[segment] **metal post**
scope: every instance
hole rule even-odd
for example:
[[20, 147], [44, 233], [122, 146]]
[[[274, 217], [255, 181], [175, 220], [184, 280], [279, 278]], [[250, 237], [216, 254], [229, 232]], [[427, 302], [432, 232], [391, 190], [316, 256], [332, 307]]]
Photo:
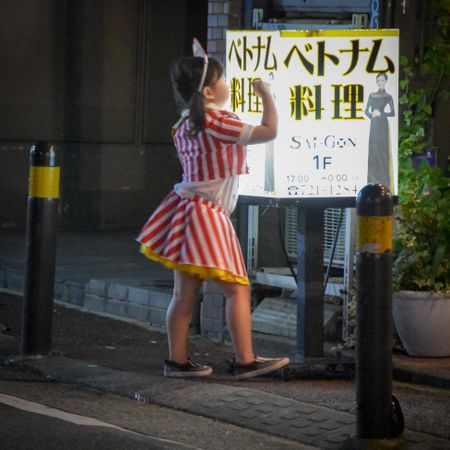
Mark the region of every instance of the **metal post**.
[[51, 347], [51, 333], [54, 287], [55, 257], [59, 194], [60, 169], [57, 165], [57, 155], [54, 147], [45, 142], [39, 142], [31, 147], [30, 155], [29, 193], [28, 200], [26, 249], [26, 267], [24, 297], [24, 312], [22, 332], [22, 354], [48, 354]]
[[258, 258], [259, 236], [259, 206], [255, 205], [248, 205], [248, 216], [247, 241], [246, 245], [247, 253], [246, 252], [247, 259], [247, 272], [249, 277], [252, 278], [255, 274], [258, 267]]
[[345, 245], [344, 268], [344, 282], [343, 305], [343, 317], [342, 338], [344, 339], [348, 338], [350, 334], [349, 313], [349, 305], [351, 298], [351, 292], [354, 286], [355, 253], [356, 231], [356, 212], [354, 208], [347, 208], [346, 213], [346, 218], [345, 222], [346, 226], [345, 233]]
[[323, 356], [323, 234], [323, 209], [318, 207], [298, 207], [297, 237], [298, 259], [297, 320], [297, 356], [300, 361], [304, 361], [308, 358], [319, 358]]
[[361, 189], [357, 196], [356, 207], [358, 218], [357, 263], [357, 309], [356, 342], [357, 435], [359, 439], [382, 439], [392, 437], [392, 347], [392, 254], [392, 223], [393, 201], [390, 191], [380, 184], [372, 183]]

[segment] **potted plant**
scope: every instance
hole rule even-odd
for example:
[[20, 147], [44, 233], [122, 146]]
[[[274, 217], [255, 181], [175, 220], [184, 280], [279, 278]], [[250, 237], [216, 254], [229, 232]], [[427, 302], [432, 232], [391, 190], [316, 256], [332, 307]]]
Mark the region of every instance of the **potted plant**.
[[427, 87], [412, 90], [410, 83], [415, 74], [407, 58], [400, 58], [404, 76], [400, 83], [402, 94], [399, 101], [404, 106], [403, 121], [399, 137], [399, 194], [396, 212], [397, 224], [394, 241], [394, 285], [393, 308], [394, 322], [401, 341], [408, 354], [415, 356], [450, 356], [450, 182], [449, 173], [431, 163], [425, 158], [419, 159], [431, 151], [432, 144], [429, 139], [435, 103], [438, 96], [447, 94], [442, 88], [442, 81], [450, 75], [450, 0], [434, 0], [432, 5], [437, 16], [437, 32], [434, 38], [427, 43], [421, 69], [431, 82]]

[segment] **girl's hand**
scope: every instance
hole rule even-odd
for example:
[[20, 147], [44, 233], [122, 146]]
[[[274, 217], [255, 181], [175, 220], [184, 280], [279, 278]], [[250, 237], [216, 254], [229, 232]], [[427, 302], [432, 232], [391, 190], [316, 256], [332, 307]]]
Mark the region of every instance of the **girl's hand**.
[[378, 109], [374, 109], [372, 112], [372, 117], [377, 117], [381, 116], [381, 114], [379, 110]]
[[260, 80], [255, 80], [250, 84], [252, 84], [253, 90], [257, 96], [262, 97], [266, 95], [271, 95], [271, 88], [270, 84], [264, 81]]

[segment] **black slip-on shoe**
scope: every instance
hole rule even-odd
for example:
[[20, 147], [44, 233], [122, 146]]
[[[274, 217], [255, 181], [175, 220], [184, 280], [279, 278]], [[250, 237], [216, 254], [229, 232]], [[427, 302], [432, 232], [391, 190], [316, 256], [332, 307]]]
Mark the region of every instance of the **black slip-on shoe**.
[[243, 380], [254, 377], [263, 375], [281, 369], [289, 364], [289, 358], [285, 357], [279, 358], [269, 358], [256, 356], [253, 362], [245, 364], [237, 363], [233, 357], [233, 361], [228, 361], [231, 373], [234, 374], [236, 380]]
[[165, 360], [164, 369], [164, 377], [174, 377], [178, 378], [191, 377], [203, 377], [208, 376], [213, 372], [211, 367], [198, 364], [189, 359], [186, 363], [182, 364], [169, 360]]

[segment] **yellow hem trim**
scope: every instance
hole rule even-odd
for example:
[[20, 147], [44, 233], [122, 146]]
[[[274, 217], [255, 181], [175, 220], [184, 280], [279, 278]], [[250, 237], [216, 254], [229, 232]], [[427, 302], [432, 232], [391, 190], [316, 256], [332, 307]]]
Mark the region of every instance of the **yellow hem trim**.
[[247, 277], [242, 277], [235, 275], [229, 271], [210, 267], [205, 267], [188, 264], [181, 264], [160, 255], [154, 253], [150, 247], [141, 244], [140, 251], [148, 258], [157, 262], [158, 262], [171, 269], [190, 273], [204, 279], [215, 279], [228, 282], [232, 282], [244, 285], [250, 285], [249, 281]]

